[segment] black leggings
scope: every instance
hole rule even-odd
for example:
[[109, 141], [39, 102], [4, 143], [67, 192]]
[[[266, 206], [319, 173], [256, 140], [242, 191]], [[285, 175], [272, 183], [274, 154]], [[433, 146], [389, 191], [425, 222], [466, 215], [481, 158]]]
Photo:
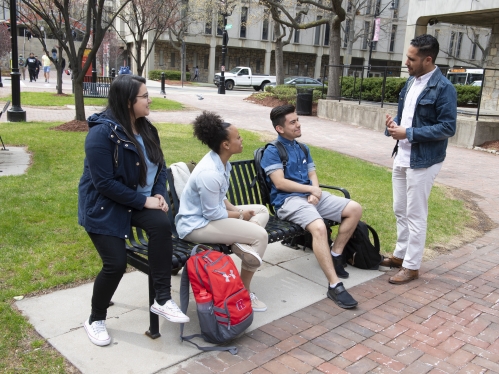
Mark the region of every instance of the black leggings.
[[[148, 236], [148, 261], [156, 295], [156, 300], [161, 303], [171, 299], [171, 285], [172, 249], [171, 227], [166, 213], [159, 210], [144, 209], [140, 211], [134, 210], [132, 214], [132, 225], [144, 229]], [[111, 300], [126, 269], [127, 259], [124, 239], [113, 236], [97, 234], [88, 233], [102, 260], [103, 266], [95, 281], [93, 290], [91, 320], [106, 320], [107, 309]]]

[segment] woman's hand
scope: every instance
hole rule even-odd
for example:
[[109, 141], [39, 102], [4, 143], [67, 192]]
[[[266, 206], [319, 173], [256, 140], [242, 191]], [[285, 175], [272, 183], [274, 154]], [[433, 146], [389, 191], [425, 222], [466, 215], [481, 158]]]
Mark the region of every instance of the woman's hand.
[[252, 210], [243, 210], [242, 215], [243, 213], [243, 220], [248, 221], [254, 216], [255, 216], [255, 212]]
[[162, 195], [158, 194], [157, 194], [153, 197], [147, 197], [146, 200], [144, 207], [148, 209], [159, 209], [165, 212], [169, 211], [168, 210], [168, 205]]

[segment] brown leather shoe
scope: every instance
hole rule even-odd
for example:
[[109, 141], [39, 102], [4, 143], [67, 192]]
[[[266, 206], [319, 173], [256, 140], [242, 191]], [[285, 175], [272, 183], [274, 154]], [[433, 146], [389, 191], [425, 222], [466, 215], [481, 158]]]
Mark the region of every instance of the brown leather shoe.
[[404, 284], [419, 278], [419, 270], [413, 270], [402, 267], [402, 268], [398, 273], [393, 276], [389, 278], [389, 283], [396, 284]]
[[383, 266], [393, 268], [399, 268], [402, 266], [403, 260], [393, 256], [389, 257], [383, 257], [383, 259], [381, 263], [380, 262], [380, 266]]

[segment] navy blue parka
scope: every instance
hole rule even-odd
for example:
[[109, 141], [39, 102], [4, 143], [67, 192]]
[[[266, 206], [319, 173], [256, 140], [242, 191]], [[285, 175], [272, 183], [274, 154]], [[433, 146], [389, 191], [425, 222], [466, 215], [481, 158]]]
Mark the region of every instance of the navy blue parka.
[[[87, 232], [112, 236], [127, 238], [130, 230], [132, 209], [143, 210], [147, 197], [137, 192], [140, 172], [140, 160], [138, 152], [134, 144], [126, 135], [121, 125], [115, 122], [109, 114], [105, 111], [88, 117], [89, 131], [85, 141], [85, 151], [84, 170], [79, 184], [78, 207], [78, 223], [84, 227]], [[159, 194], [166, 197], [166, 166], [163, 161], [158, 169], [151, 195]], [[148, 120], [148, 124], [156, 137], [159, 145], [159, 136], [156, 128]]]

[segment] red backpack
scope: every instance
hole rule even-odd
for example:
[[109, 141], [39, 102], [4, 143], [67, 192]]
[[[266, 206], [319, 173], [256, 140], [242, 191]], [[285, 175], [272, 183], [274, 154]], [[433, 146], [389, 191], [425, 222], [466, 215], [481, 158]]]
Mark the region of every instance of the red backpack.
[[[189, 301], [189, 284], [190, 282], [196, 303], [201, 333], [183, 337], [183, 323], [180, 327], [182, 341], [186, 340], [195, 345], [198, 349], [206, 351], [219, 350], [226, 350], [233, 354], [237, 353], [237, 347], [202, 347], [189, 340], [195, 337], [201, 337], [208, 342], [218, 344], [225, 343], [235, 338], [246, 330], [251, 324], [253, 320], [253, 312], [249, 293], [245, 288], [233, 260], [229, 256], [202, 245], [198, 245], [192, 249], [191, 256], [185, 266], [182, 274], [180, 292], [181, 310], [186, 313]], [[205, 249], [197, 254], [199, 248]]]

